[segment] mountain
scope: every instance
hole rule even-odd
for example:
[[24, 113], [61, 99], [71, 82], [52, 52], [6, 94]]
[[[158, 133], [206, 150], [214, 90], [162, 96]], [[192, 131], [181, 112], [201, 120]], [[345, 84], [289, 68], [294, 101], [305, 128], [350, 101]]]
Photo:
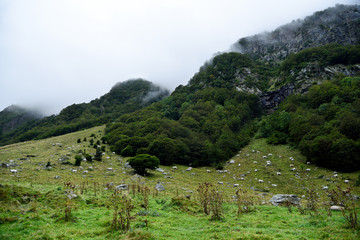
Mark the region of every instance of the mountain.
[[[313, 42], [317, 44], [304, 46], [289, 43], [290, 48], [284, 56], [277, 61], [261, 57], [266, 51], [260, 53], [256, 51], [230, 52], [218, 55], [201, 67], [185, 86], [179, 85], [170, 96], [159, 102], [128, 115], [123, 115], [118, 122], [107, 125], [106, 137], [113, 151], [126, 156], [132, 156], [142, 153], [156, 155], [164, 165], [179, 164], [189, 164], [193, 166], [212, 165], [219, 168], [240, 149], [245, 146], [258, 130], [263, 131], [256, 136], [269, 138], [269, 142], [276, 144], [287, 143], [300, 148], [310, 161], [324, 167], [342, 171], [353, 171], [359, 168], [357, 151], [360, 145], [359, 139], [348, 133], [349, 128], [358, 129], [359, 122], [353, 119], [359, 118], [357, 111], [359, 94], [358, 78], [352, 78], [360, 73], [360, 45], [344, 44], [342, 43], [355, 43], [352, 30], [358, 22], [358, 6], [344, 6], [340, 5], [308, 17], [302, 23], [298, 22], [296, 32], [302, 41], [313, 36], [309, 34], [319, 25], [331, 29], [338, 25], [349, 25], [350, 33], [340, 31], [331, 38], [326, 36], [337, 33], [334, 29]], [[286, 47], [285, 40], [276, 42], [261, 41], [262, 49], [269, 49], [274, 46]], [[318, 146], [325, 139], [324, 148], [313, 154]], [[274, 112], [274, 119], [268, 119], [264, 112]], [[300, 93], [289, 103], [285, 100], [295, 93]], [[342, 147], [354, 153], [346, 157], [347, 151], [339, 151]], [[347, 116], [352, 118], [351, 124], [344, 122]], [[336, 12], [341, 17], [328, 17]], [[342, 13], [350, 16], [342, 19]], [[305, 135], [313, 130], [313, 135]], [[300, 113], [291, 113], [298, 110]]]
[[[4, 110], [1, 117], [1, 122], [7, 130], [11, 126], [13, 127], [12, 131], [4, 131], [0, 136], [0, 145], [4, 145], [20, 141], [24, 141], [34, 139], [46, 138], [51, 136], [55, 136], [84, 129], [113, 121], [125, 113], [130, 113], [159, 100], [169, 95], [169, 91], [158, 86], [148, 81], [141, 79], [134, 79], [118, 83], [105, 95], [88, 103], [74, 104], [65, 108], [57, 115], [53, 115], [42, 119], [36, 118], [29, 118], [30, 115], [20, 114], [23, 110], [16, 108], [17, 115], [12, 111]], [[15, 124], [21, 120], [22, 124]]]
[[38, 113], [39, 112], [29, 110], [16, 105], [11, 105], [0, 112], [0, 136], [3, 135], [7, 134], [15, 130], [20, 127], [24, 126], [28, 123], [39, 120], [43, 118], [42, 114]]
[[285, 99], [292, 93], [304, 93], [315, 83], [320, 83], [326, 80], [332, 79], [340, 75], [345, 76], [354, 76], [360, 73], [360, 69], [358, 51], [360, 40], [360, 5], [351, 6], [337, 5], [336, 6], [316, 13], [301, 20], [297, 20], [280, 27], [273, 31], [259, 34], [239, 39], [231, 48], [235, 51], [248, 55], [261, 66], [267, 75], [258, 75], [260, 73], [247, 68], [238, 69], [234, 77], [239, 79], [237, 87], [245, 91], [250, 91], [258, 94], [261, 100], [263, 106], [267, 111], [271, 112]]
[[[222, 168], [224, 162], [233, 156], [255, 136], [266, 138], [273, 144], [290, 144], [301, 150], [308, 160], [321, 166], [343, 171], [353, 171], [360, 168], [357, 162], [360, 143], [356, 133], [360, 130], [359, 113], [359, 80], [360, 64], [359, 26], [359, 6], [348, 6], [338, 5], [306, 18], [281, 27], [273, 32], [240, 39], [236, 45], [237, 52], [230, 52], [219, 54], [201, 67], [185, 86], [180, 85], [168, 96], [168, 92], [144, 80], [139, 79], [117, 84], [105, 95], [87, 104], [74, 104], [62, 110], [59, 115], [45, 118], [21, 128], [1, 138], [0, 144], [59, 135], [107, 123], [105, 139], [113, 151], [124, 156], [133, 156], [146, 153], [157, 156], [163, 165], [180, 164], [196, 166], [212, 165], [217, 168]], [[274, 113], [268, 116], [263, 113]]]
[[322, 11], [317, 12], [310, 16], [302, 20], [295, 20], [291, 23], [282, 26], [271, 32], [259, 34], [253, 36], [242, 38], [233, 45], [233, 49], [245, 54], [249, 54], [269, 63], [279, 63], [292, 53], [296, 53], [307, 48], [317, 47], [331, 43], [335, 43], [343, 45], [350, 45], [360, 44], [360, 5], [349, 6], [343, 5], [337, 5]]

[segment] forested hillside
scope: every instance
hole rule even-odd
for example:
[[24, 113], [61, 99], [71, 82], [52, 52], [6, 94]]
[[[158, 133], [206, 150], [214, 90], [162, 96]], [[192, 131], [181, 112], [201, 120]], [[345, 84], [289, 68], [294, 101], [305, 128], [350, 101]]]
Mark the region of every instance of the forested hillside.
[[301, 151], [309, 160], [317, 165], [339, 171], [345, 171], [350, 172], [360, 170], [360, 77], [340, 77], [312, 87], [311, 87], [308, 93], [303, 95], [293, 95], [280, 105], [279, 109], [274, 113], [263, 118], [259, 123], [259, 137], [266, 137], [269, 143], [278, 144], [284, 144], [289, 143], [299, 148]]
[[58, 115], [54, 115], [35, 121], [31, 121], [10, 131], [0, 134], [0, 145], [29, 140], [34, 139], [40, 139], [72, 132], [111, 122], [123, 114], [132, 112], [159, 100], [163, 98], [169, 94], [168, 90], [162, 88], [142, 79], [135, 79], [118, 83], [105, 95], [88, 103], [74, 104], [63, 109]]

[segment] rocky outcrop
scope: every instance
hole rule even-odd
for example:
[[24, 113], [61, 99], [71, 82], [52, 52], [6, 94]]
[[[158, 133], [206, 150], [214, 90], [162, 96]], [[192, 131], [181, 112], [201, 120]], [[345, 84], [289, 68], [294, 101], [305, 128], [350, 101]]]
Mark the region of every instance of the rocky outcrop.
[[232, 50], [255, 55], [264, 61], [277, 63], [286, 58], [289, 54], [298, 52], [306, 48], [315, 47], [331, 43], [336, 43], [344, 45], [349, 44], [360, 44], [360, 5], [353, 6], [337, 5], [336, 7], [330, 8], [316, 13], [302, 20], [298, 20], [278, 28], [274, 31], [243, 38], [233, 45]]
[[270, 91], [259, 95], [260, 100], [264, 110], [270, 111], [274, 110], [278, 105], [290, 95], [294, 92], [295, 88], [295, 85], [293, 84], [289, 84], [284, 86], [279, 89], [274, 91]]
[[262, 93], [258, 93], [263, 109], [268, 112], [272, 112], [277, 106], [291, 94], [306, 93], [311, 86], [322, 82], [326, 80], [332, 79], [338, 75], [349, 76], [354, 76], [360, 74], [360, 64], [349, 66], [339, 65], [335, 65], [331, 66], [321, 67], [316, 63], [310, 63], [302, 69], [297, 73], [293, 72], [291, 73], [294, 77], [294, 82], [287, 84], [283, 86], [279, 89]]

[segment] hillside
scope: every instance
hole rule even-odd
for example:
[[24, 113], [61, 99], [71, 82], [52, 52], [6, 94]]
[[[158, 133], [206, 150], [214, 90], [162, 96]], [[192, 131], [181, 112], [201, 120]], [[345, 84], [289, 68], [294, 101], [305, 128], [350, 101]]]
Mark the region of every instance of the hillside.
[[[24, 141], [34, 139], [46, 138], [80, 130], [103, 124], [114, 120], [123, 114], [132, 112], [159, 100], [169, 95], [168, 90], [162, 88], [148, 81], [141, 79], [135, 79], [117, 83], [109, 92], [98, 99], [93, 100], [89, 103], [74, 104], [63, 109], [58, 115], [54, 115], [40, 119], [36, 118], [25, 122], [21, 125], [17, 125], [13, 127], [12, 131], [7, 131], [0, 134], [0, 145], [5, 145], [11, 143]], [[1, 116], [2, 121], [5, 120], [9, 122], [17, 121], [18, 116]], [[5, 109], [2, 114], [7, 112]]]
[[[177, 165], [177, 170], [170, 166], [162, 166], [156, 171], [152, 171], [144, 178], [133, 174], [132, 170], [125, 166], [127, 159], [114, 154], [110, 151], [108, 145], [102, 144], [106, 149], [101, 161], [82, 161], [81, 166], [74, 166], [76, 156], [80, 151], [93, 155], [96, 150], [90, 145], [91, 139], [95, 142], [104, 136], [104, 126], [61, 136], [0, 147], [0, 157], [2, 165], [9, 164], [9, 168], [0, 168], [0, 207], [0, 237], [21, 239], [25, 238], [102, 239], [117, 238], [128, 239], [135, 234], [139, 235], [137, 239], [204, 239], [208, 238], [233, 239], [241, 237], [251, 239], [296, 239], [300, 238], [313, 239], [325, 238], [338, 239], [357, 239], [359, 230], [350, 230], [340, 212], [333, 212], [331, 218], [326, 210], [331, 200], [327, 193], [340, 186], [343, 190], [350, 186], [353, 194], [360, 195], [360, 190], [358, 177], [360, 173], [338, 173], [304, 163], [305, 159], [297, 150], [285, 145], [277, 146], [266, 144], [265, 140], [252, 140], [250, 144], [232, 158], [233, 163], [227, 162], [222, 172], [210, 167], [188, 169], [188, 166]], [[114, 193], [114, 188], [124, 183], [130, 186], [121, 192], [130, 195], [135, 208], [131, 213], [131, 230], [127, 233], [111, 228], [114, 210], [109, 200]], [[223, 217], [221, 221], [212, 220], [202, 210], [197, 189], [205, 181], [214, 185], [223, 196]], [[309, 200], [309, 188], [318, 194], [316, 201], [319, 213], [315, 214], [309, 211], [303, 216], [295, 206], [289, 213], [287, 208], [270, 206], [268, 201], [275, 194], [289, 193], [297, 195], [305, 209]], [[243, 212], [237, 216], [238, 209], [233, 197], [237, 190], [244, 191], [244, 195], [251, 203], [244, 205], [250, 207], [249, 213]], [[148, 210], [144, 209], [142, 193], [133, 190], [132, 185], [136, 189], [146, 187], [150, 189]], [[64, 183], [69, 183], [75, 187], [70, 191], [78, 197], [68, 199], [69, 191]], [[69, 206], [71, 213], [71, 222], [63, 219]], [[161, 183], [166, 191], [155, 191], [156, 183]], [[12, 173], [9, 169], [16, 169], [18, 173]]]
[[0, 113], [0, 136], [5, 135], [23, 126], [35, 121], [39, 120], [44, 117], [39, 113], [25, 109], [19, 106], [13, 105], [6, 108], [2, 111]]

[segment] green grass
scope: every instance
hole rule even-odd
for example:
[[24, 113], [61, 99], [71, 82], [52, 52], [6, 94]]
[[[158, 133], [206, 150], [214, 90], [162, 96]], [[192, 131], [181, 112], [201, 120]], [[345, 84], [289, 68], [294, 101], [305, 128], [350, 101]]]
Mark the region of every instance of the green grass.
[[[174, 172], [171, 166], [161, 166], [168, 175], [153, 170], [144, 178], [138, 179], [128, 170], [123, 168], [126, 160], [107, 151], [102, 162], [82, 162], [83, 170], [76, 173], [70, 172], [75, 166], [59, 164], [58, 158], [67, 155], [70, 162], [74, 163], [79, 150], [84, 150], [88, 153], [95, 153], [95, 149], [88, 146], [91, 133], [96, 135], [95, 143], [103, 135], [104, 127], [98, 127], [87, 130], [43, 140], [26, 142], [0, 147], [0, 163], [9, 163], [11, 159], [17, 166], [10, 168], [19, 170], [18, 174], [12, 174], [9, 168], [0, 168], [0, 239], [359, 239], [359, 230], [350, 229], [340, 212], [334, 212], [332, 217], [328, 217], [322, 208], [320, 216], [301, 215], [295, 207], [290, 214], [286, 208], [270, 206], [266, 203], [275, 193], [293, 193], [299, 196], [306, 195], [306, 188], [315, 189], [319, 194], [319, 202], [328, 201], [327, 193], [321, 188], [326, 185], [332, 190], [338, 183], [343, 188], [352, 187], [354, 193], [360, 195], [360, 187], [355, 185], [359, 173], [338, 173], [338, 178], [333, 178], [334, 172], [306, 164], [305, 158], [289, 146], [279, 146], [267, 145], [263, 139], [255, 139], [237, 155], [232, 158], [236, 163], [225, 165], [226, 173], [218, 173], [211, 167], [197, 168], [187, 171], [188, 166], [179, 166]], [[130, 233], [124, 233], [111, 229], [112, 215], [113, 210], [107, 207], [112, 190], [107, 188], [106, 183], [121, 184], [144, 184], [151, 189], [149, 208], [146, 212], [141, 206], [142, 198], [138, 193], [133, 200], [135, 206]], [[222, 192], [225, 200], [224, 207], [224, 218], [220, 221], [214, 221], [202, 212], [197, 199], [197, 185], [205, 181], [212, 183]], [[237, 207], [232, 200], [236, 190], [235, 183], [240, 184], [240, 188], [248, 189], [249, 194], [257, 198], [255, 211], [237, 216]], [[64, 182], [70, 182], [78, 186], [74, 190], [80, 197], [72, 201], [73, 222], [67, 222], [63, 220], [66, 199], [64, 193]], [[174, 205], [171, 199], [178, 195], [188, 195], [191, 199]], [[158, 181], [167, 189], [155, 196], [154, 188]], [[46, 170], [45, 166], [49, 160], [52, 165], [52, 170]], [[88, 138], [87, 142], [77, 143], [77, 139]], [[93, 165], [94, 171], [81, 173]], [[296, 173], [290, 170], [290, 163], [297, 169]], [[265, 192], [253, 191], [250, 187], [266, 191]], [[266, 166], [266, 160], [271, 160], [271, 166]], [[306, 196], [300, 201], [306, 206]], [[62, 143], [61, 147], [52, 145], [55, 143]], [[246, 174], [244, 180], [240, 180], [242, 174]], [[349, 184], [344, 183], [345, 179], [351, 180]], [[288, 158], [292, 156], [295, 160], [291, 162]], [[18, 160], [26, 157], [30, 160]], [[111, 167], [115, 171], [107, 171]], [[259, 178], [265, 182], [259, 183]], [[282, 173], [279, 177], [277, 171]], [[128, 194], [132, 196], [131, 189]], [[94, 187], [96, 185], [96, 197]]]

